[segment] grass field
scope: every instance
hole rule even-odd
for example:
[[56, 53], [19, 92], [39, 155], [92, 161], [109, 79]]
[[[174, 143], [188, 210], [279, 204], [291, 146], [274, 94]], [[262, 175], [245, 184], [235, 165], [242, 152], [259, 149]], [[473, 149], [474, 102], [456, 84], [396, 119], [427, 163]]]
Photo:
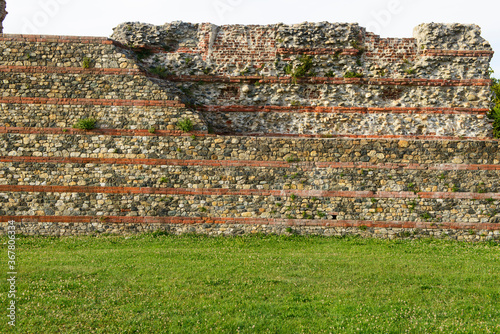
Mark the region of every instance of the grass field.
[[[387, 241], [353, 238], [290, 237], [264, 236], [225, 238], [158, 236], [149, 234], [129, 237], [17, 238], [18, 286], [17, 332], [24, 333], [432, 333], [500, 333], [500, 246], [487, 243], [473, 244], [432, 240], [418, 241]], [[7, 324], [6, 312], [8, 287], [5, 278], [1, 284], [2, 315], [0, 333], [13, 332]], [[2, 239], [2, 268], [7, 272], [7, 240]]]

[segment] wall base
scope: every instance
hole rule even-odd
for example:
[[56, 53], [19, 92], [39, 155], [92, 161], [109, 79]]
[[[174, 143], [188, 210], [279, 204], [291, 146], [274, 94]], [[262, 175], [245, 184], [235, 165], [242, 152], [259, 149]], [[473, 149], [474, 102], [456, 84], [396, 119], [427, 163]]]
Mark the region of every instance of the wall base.
[[[44, 236], [79, 236], [104, 234], [121, 235], [126, 235], [142, 233], [163, 232], [174, 235], [193, 234], [200, 234], [212, 236], [232, 236], [258, 234], [296, 235], [313, 235], [331, 237], [354, 236], [369, 237], [383, 239], [411, 239], [432, 238], [474, 242], [479, 241], [500, 241], [500, 230], [476, 230], [431, 228], [427, 229], [415, 228], [358, 227], [295, 226], [279, 225], [218, 224], [211, 223], [197, 224], [170, 224], [154, 223], [136, 224], [132, 223], [112, 224], [104, 222], [84, 223], [58, 223], [36, 222], [22, 222], [16, 224], [16, 234]], [[0, 225], [0, 235], [5, 235], [7, 230], [7, 223], [3, 221]]]

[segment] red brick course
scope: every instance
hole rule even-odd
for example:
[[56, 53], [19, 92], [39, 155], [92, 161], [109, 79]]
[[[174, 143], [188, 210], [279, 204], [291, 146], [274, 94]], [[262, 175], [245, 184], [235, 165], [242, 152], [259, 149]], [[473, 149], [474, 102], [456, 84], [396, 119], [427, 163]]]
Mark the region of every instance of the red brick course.
[[476, 141], [487, 141], [498, 142], [500, 139], [491, 138], [465, 137], [444, 136], [428, 135], [360, 135], [338, 134], [332, 135], [298, 134], [269, 133], [264, 134], [260, 133], [252, 133], [224, 133], [224, 135], [233, 136], [260, 137], [283, 137], [306, 138], [338, 138], [361, 139], [394, 139], [417, 140], [429, 140], [436, 141], [440, 140], [451, 141], [461, 141], [465, 140]]
[[[259, 106], [229, 105], [225, 106], [219, 105], [207, 105], [196, 108], [201, 111], [220, 112], [285, 112], [302, 113], [306, 112], [323, 113], [348, 113], [367, 114], [374, 113], [429, 114], [485, 114], [489, 112], [489, 109], [483, 108], [469, 108], [457, 107], [453, 108], [409, 107], [390, 107], [386, 108], [364, 107], [331, 107], [289, 106]], [[101, 99], [63, 98], [59, 99], [55, 98], [27, 97], [0, 97], [0, 103], [19, 104], [42, 104], [65, 105], [98, 105], [121, 106], [148, 106], [177, 107], [182, 108], [187, 106], [179, 101], [169, 100], [136, 100], [114, 99]]]
[[[466, 86], [491, 86], [492, 82], [490, 79], [472, 79], [450, 80], [439, 79], [393, 78], [332, 78], [326, 77], [292, 78], [291, 76], [283, 77], [240, 76], [187, 75], [180, 75], [178, 76], [166, 76], [164, 79], [175, 82], [200, 82], [237, 83], [253, 82], [258, 81], [263, 84], [271, 84], [275, 83], [290, 84], [300, 83], [301, 84], [319, 84], [342, 85], [354, 84], [357, 85], [375, 85], [384, 86], [388, 85], [405, 86], [427, 86], [431, 87]], [[86, 69], [82, 68], [64, 67], [24, 66], [0, 66], [0, 72], [15, 73], [46, 73], [69, 74], [86, 74], [109, 75], [140, 75], [158, 77], [158, 76], [136, 69], [100, 68], [94, 68]]]
[[363, 107], [328, 107], [290, 106], [255, 106], [233, 105], [226, 106], [212, 105], [207, 105], [196, 108], [201, 111], [218, 112], [283, 112], [304, 113], [308, 112], [321, 113], [351, 113], [362, 114], [383, 113], [406, 114], [485, 114], [489, 112], [489, 109], [483, 108], [442, 108], [420, 107], [391, 107], [385, 108]]
[[352, 48], [344, 48], [346, 49], [338, 48], [277, 48], [277, 54], [282, 55], [323, 55], [327, 54], [336, 55], [350, 55], [354, 56], [359, 54], [360, 50]]
[[443, 57], [490, 57], [494, 55], [494, 51], [480, 50], [425, 50], [420, 52], [420, 56], [433, 57], [438, 57], [442, 56]]
[[200, 75], [193, 76], [189, 75], [181, 75], [177, 76], [169, 76], [165, 79], [176, 82], [199, 82], [237, 83], [254, 82], [258, 81], [262, 84], [271, 84], [275, 83], [290, 84], [320, 84], [343, 85], [353, 84], [360, 85], [386, 85], [409, 86], [429, 86], [433, 87], [448, 86], [490, 86], [492, 82], [490, 79], [471, 79], [455, 80], [433, 79], [426, 79], [404, 78], [399, 79], [393, 78], [341, 78], [319, 77], [300, 78], [284, 77], [241, 76], [222, 76]]

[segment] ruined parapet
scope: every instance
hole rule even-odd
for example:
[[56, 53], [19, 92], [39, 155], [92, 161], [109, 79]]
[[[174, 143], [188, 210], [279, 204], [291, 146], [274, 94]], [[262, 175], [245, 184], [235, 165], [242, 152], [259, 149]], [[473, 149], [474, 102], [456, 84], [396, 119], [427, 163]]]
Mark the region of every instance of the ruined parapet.
[[114, 28], [113, 39], [126, 45], [134, 47], [147, 46], [195, 47], [199, 42], [197, 36], [199, 28], [199, 24], [192, 24], [179, 21], [176, 21], [171, 23], [167, 23], [161, 26], [157, 26], [152, 24], [140, 23], [123, 23]]
[[[159, 63], [172, 68], [177, 74], [202, 73], [203, 68], [210, 67], [213, 74], [239, 76], [242, 72], [246, 75], [271, 75], [282, 76], [286, 75], [285, 62], [297, 60], [302, 55], [312, 55], [312, 71], [317, 77], [330, 76], [344, 76], [346, 72], [354, 72], [370, 78], [382, 77], [395, 78], [439, 78], [447, 73], [446, 62], [438, 65], [430, 63], [414, 64], [423, 58], [447, 56], [457, 64], [461, 57], [474, 59], [465, 59], [467, 64], [482, 57], [487, 61], [457, 71], [452, 79], [481, 78], [488, 79], [487, 65], [493, 54], [490, 44], [482, 38], [480, 28], [475, 25], [423, 23], [414, 29], [414, 38], [381, 38], [356, 24], [319, 22], [290, 25], [280, 24], [257, 26], [234, 25], [218, 26], [209, 23], [197, 24], [186, 23], [178, 21], [160, 26], [140, 23], [124, 23], [115, 28], [111, 38], [127, 46], [156, 49]], [[187, 62], [183, 61], [186, 57], [191, 59]]]
[[491, 135], [491, 125], [485, 116], [490, 106], [490, 82], [488, 69], [493, 52], [489, 43], [480, 36], [480, 28], [475, 25], [447, 24], [422, 24], [415, 28], [414, 38], [381, 38], [356, 24], [319, 22], [290, 25], [278, 24], [261, 26], [197, 24], [176, 22], [159, 26], [128, 22], [115, 27], [112, 39], [137, 50], [148, 50], [151, 54], [137, 63], [145, 70], [158, 73], [186, 92], [191, 103], [199, 106], [216, 130], [223, 132], [327, 135], [355, 134], [464, 136], [487, 137]]
[[491, 51], [492, 49], [490, 43], [481, 36], [481, 29], [479, 26], [472, 24], [447, 24], [431, 23], [429, 24], [421, 24], [414, 28], [414, 37], [417, 43], [417, 46], [423, 49], [459, 50], [473, 50], [482, 51], [486, 50]]

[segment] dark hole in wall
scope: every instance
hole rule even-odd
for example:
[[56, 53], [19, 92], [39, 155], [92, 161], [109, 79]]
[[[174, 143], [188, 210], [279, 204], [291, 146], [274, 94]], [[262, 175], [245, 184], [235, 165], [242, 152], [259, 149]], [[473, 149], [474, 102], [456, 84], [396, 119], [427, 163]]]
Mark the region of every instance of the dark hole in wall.
[[222, 89], [219, 97], [223, 99], [238, 98], [240, 94], [240, 90], [239, 87], [230, 86]]
[[394, 87], [390, 87], [384, 89], [381, 94], [381, 97], [386, 100], [395, 100], [400, 99], [403, 93], [404, 92], [402, 88]]

